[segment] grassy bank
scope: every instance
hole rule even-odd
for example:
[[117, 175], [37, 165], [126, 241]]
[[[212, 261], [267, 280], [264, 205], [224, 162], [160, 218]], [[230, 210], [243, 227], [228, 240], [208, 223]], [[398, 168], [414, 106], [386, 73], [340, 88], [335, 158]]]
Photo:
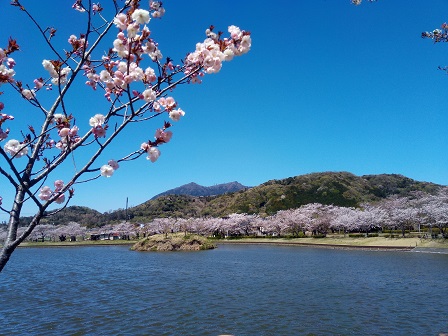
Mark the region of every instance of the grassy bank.
[[217, 243], [261, 243], [280, 244], [287, 245], [291, 244], [304, 245], [313, 245], [349, 247], [382, 248], [397, 248], [401, 249], [418, 247], [421, 248], [448, 248], [448, 240], [440, 239], [401, 238], [371, 237], [361, 237], [357, 238], [336, 236], [330, 236], [325, 238], [244, 238], [225, 240], [217, 240]]

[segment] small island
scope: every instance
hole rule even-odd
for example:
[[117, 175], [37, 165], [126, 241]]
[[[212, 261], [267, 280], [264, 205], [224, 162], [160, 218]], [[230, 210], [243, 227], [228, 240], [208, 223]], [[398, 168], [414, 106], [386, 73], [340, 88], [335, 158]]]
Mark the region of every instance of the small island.
[[214, 249], [216, 246], [210, 242], [207, 238], [199, 235], [195, 235], [179, 233], [173, 233], [171, 234], [159, 234], [148, 237], [141, 240], [134, 244], [131, 249], [135, 251], [196, 251]]

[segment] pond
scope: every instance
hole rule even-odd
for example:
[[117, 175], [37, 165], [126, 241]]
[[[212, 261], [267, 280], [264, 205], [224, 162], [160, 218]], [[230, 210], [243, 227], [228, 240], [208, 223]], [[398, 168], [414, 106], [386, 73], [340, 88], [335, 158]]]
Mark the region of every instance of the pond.
[[133, 252], [126, 246], [46, 248], [19, 248], [0, 276], [0, 335], [218, 335], [222, 334], [243, 335], [434, 335], [448, 331], [448, 311], [446, 304], [448, 269], [448, 255], [392, 251], [362, 251], [290, 246], [219, 245], [217, 249], [208, 251], [151, 253]]

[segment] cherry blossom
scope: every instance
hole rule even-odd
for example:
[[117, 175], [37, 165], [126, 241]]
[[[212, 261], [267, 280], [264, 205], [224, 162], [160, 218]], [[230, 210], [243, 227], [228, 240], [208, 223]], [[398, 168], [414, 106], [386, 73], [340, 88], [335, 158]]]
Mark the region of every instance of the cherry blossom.
[[158, 148], [156, 147], [149, 147], [149, 149], [147, 151], [148, 154], [147, 159], [154, 163], [158, 159], [161, 154]]
[[64, 182], [61, 180], [57, 180], [54, 182], [55, 190], [55, 191], [59, 191], [63, 189], [62, 188], [64, 187]]
[[57, 204], [61, 204], [65, 202], [65, 196], [64, 194], [60, 194], [55, 200], [55, 201]]
[[92, 127], [92, 132], [96, 138], [105, 137], [106, 135], [106, 128], [101, 126], [97, 126], [93, 128]]
[[27, 89], [23, 89], [21, 93], [22, 93], [23, 97], [24, 97], [29, 100], [33, 99], [35, 96], [34, 91], [32, 90]]
[[173, 110], [169, 112], [169, 117], [174, 121], [179, 121], [181, 117], [182, 117], [186, 114], [185, 113], [182, 109], [178, 108], [180, 109]]
[[63, 128], [58, 131], [59, 136], [64, 137], [68, 136], [70, 133], [70, 129], [66, 127]]
[[109, 160], [108, 163], [108, 165], [112, 167], [115, 171], [116, 170], [119, 168], [119, 165], [117, 161], [113, 160]]
[[47, 60], [43, 60], [42, 64], [45, 70], [47, 70], [52, 78], [52, 83], [56, 85], [57, 84], [65, 84], [67, 81], [67, 76], [70, 72], [71, 71], [69, 67], [62, 68], [56, 68], [53, 61]]
[[111, 165], [107, 164], [105, 165], [103, 165], [100, 170], [101, 174], [101, 176], [107, 177], [111, 177], [113, 174], [114, 173], [114, 169]]
[[156, 99], [156, 94], [152, 89], [148, 89], [144, 91], [143, 90], [142, 96], [145, 101], [148, 102], [152, 101]]
[[8, 66], [4, 64], [1, 63], [4, 61], [6, 61], [8, 65], [8, 63], [5, 59], [1, 57], [1, 52], [2, 54], [3, 49], [0, 49], [0, 86], [4, 83], [6, 83], [12, 81], [15, 74], [15, 71], [11, 68], [13, 67], [14, 63], [13, 62], [9, 62], [9, 65], [13, 65], [12, 66]]
[[166, 143], [170, 141], [172, 137], [173, 133], [171, 131], [167, 131], [160, 129], [156, 130], [155, 139], [159, 140], [159, 142]]
[[46, 186], [42, 188], [41, 188], [38, 196], [41, 200], [46, 201], [48, 201], [51, 197], [53, 192], [52, 191], [50, 187]]
[[105, 119], [104, 115], [100, 114], [96, 114], [95, 116], [90, 118], [89, 122], [90, 126], [94, 127], [101, 126], [105, 123]]
[[23, 157], [24, 156], [28, 154], [28, 147], [17, 140], [13, 139], [10, 139], [4, 146], [5, 152], [9, 153], [12, 157], [17, 158]]
[[136, 9], [131, 16], [132, 19], [138, 24], [144, 24], [149, 22], [150, 20], [150, 15], [149, 11], [141, 9]]
[[113, 23], [121, 30], [126, 30], [128, 25], [127, 20], [128, 22], [127, 17], [124, 13], [120, 13], [114, 18]]

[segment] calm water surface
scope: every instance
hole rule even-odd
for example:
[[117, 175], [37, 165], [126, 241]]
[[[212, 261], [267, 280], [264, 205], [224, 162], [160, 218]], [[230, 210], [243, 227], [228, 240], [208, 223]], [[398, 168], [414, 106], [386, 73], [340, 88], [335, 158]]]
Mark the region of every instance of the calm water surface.
[[132, 252], [125, 246], [49, 248], [22, 248], [16, 251], [10, 263], [0, 275], [0, 335], [217, 335], [222, 334], [245, 335], [436, 335], [440, 332], [448, 332], [447, 286], [448, 282], [448, 255], [405, 252], [351, 251], [288, 246], [221, 245], [216, 250], [199, 252], [149, 253]]

